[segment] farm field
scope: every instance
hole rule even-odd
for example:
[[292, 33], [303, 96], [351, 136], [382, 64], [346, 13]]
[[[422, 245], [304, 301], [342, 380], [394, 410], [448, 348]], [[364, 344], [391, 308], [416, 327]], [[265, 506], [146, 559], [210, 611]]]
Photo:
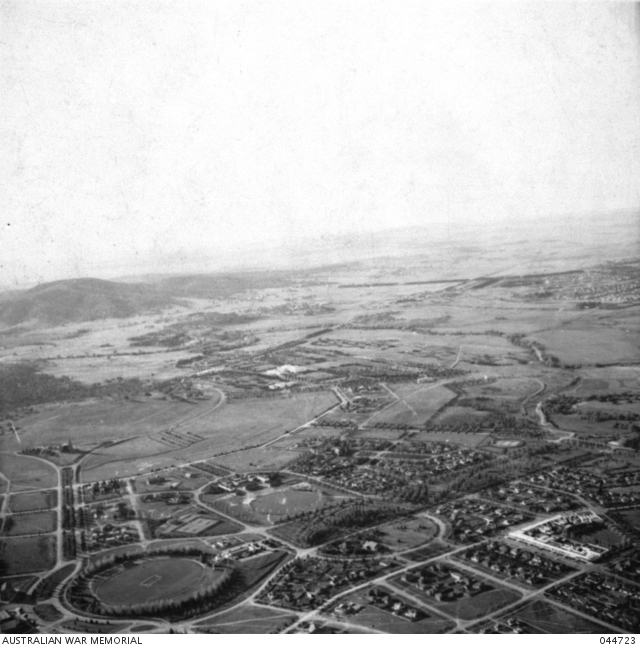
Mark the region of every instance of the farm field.
[[50, 533], [55, 531], [57, 517], [55, 511], [43, 511], [45, 512], [24, 513], [24, 514], [8, 516], [5, 525], [5, 533], [10, 536]]
[[[121, 355], [114, 357], [85, 357], [53, 359], [49, 361], [48, 370], [52, 374], [60, 376], [68, 376], [80, 381], [87, 383], [117, 379], [118, 377], [129, 378], [144, 376], [153, 377], [160, 380], [167, 380], [183, 374], [176, 366], [177, 361], [184, 358], [186, 354], [181, 351], [174, 352], [163, 350], [149, 355]], [[131, 352], [130, 348], [125, 347], [122, 351]]]
[[534, 334], [533, 338], [544, 344], [550, 354], [558, 356], [563, 363], [579, 365], [584, 364], [611, 363], [619, 362], [623, 363], [636, 362], [640, 360], [640, 349], [637, 343], [638, 335], [636, 331], [625, 332], [624, 330], [608, 328], [578, 329], [554, 329]]
[[15, 494], [10, 496], [9, 503], [9, 510], [13, 512], [20, 512], [44, 509], [50, 509], [55, 507], [57, 503], [57, 492], [54, 490], [46, 490]]
[[70, 440], [81, 448], [102, 443], [146, 434], [175, 425], [194, 416], [208, 412], [216, 404], [209, 401], [195, 405], [173, 401], [165, 401], [158, 399], [146, 399], [141, 402], [106, 399], [77, 403], [43, 406], [37, 414], [24, 416], [20, 422], [23, 429], [22, 437], [25, 443], [36, 445], [45, 444], [65, 443]]
[[398, 402], [370, 417], [367, 421], [368, 425], [379, 423], [402, 424], [416, 426], [422, 426], [442, 407], [454, 398], [455, 394], [444, 386], [436, 386], [430, 385], [418, 386], [414, 385], [404, 386], [393, 385], [388, 389], [398, 397]]
[[5, 453], [0, 453], [0, 470], [11, 483], [11, 492], [17, 492], [38, 489], [48, 489], [57, 486], [58, 481], [56, 470], [50, 465], [44, 461], [30, 457], [18, 455], [12, 455]]
[[39, 572], [53, 568], [55, 564], [55, 555], [56, 541], [54, 536], [50, 535], [38, 536], [40, 537], [14, 538], [5, 538], [0, 541], [0, 559], [4, 564], [7, 575], [23, 573]]
[[[312, 392], [292, 396], [288, 398], [246, 399], [225, 404], [214, 412], [212, 407], [180, 424], [184, 445], [167, 445], [158, 435], [139, 437], [95, 450], [83, 465], [83, 476], [86, 481], [105, 479], [108, 473], [121, 477], [198, 460], [204, 456], [217, 458], [218, 463], [236, 469], [249, 463], [255, 463], [246, 455], [239, 457], [227, 453], [236, 452], [245, 447], [266, 444], [309, 420], [335, 403], [337, 397], [331, 392]], [[285, 462], [295, 457], [296, 453], [287, 455], [285, 450], [269, 454], [269, 448], [254, 451], [261, 469], [277, 468], [281, 461]]]

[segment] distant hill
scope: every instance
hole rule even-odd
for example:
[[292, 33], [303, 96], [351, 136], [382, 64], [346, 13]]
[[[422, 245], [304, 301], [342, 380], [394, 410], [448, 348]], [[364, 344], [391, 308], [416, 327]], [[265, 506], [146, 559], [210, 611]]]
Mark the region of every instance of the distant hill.
[[93, 278], [85, 278], [62, 280], [41, 284], [27, 290], [11, 291], [0, 294], [0, 323], [6, 326], [14, 326], [30, 322], [51, 325], [59, 325], [72, 322], [82, 322], [110, 318], [125, 318], [164, 309], [177, 304], [184, 298], [216, 299], [226, 297], [252, 288], [256, 289], [285, 286], [291, 283], [291, 272], [250, 272], [168, 276], [164, 275], [144, 277], [148, 281], [111, 281]]
[[175, 303], [175, 299], [154, 285], [125, 283], [89, 278], [81, 278], [45, 283], [24, 291], [14, 291], [4, 295], [0, 302], [0, 322], [9, 326], [13, 326], [34, 320], [51, 325], [111, 318], [124, 318], [133, 316], [143, 312], [165, 308]]

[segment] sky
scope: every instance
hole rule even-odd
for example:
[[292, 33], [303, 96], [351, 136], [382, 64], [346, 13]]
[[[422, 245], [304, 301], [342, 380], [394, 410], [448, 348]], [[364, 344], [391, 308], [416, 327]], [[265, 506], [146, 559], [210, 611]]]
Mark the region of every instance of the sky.
[[345, 233], [353, 235], [403, 226], [473, 226], [521, 223], [530, 228], [538, 219], [583, 213], [585, 229], [601, 228], [611, 210], [640, 210], [640, 42], [637, 4], [625, 3], [453, 3], [343, 0], [227, 2], [12, 0], [0, 3], [0, 219], [0, 286], [17, 285], [67, 277], [185, 269], [193, 259], [206, 258], [213, 264], [253, 264], [253, 250], [264, 244], [285, 253], [299, 242]]

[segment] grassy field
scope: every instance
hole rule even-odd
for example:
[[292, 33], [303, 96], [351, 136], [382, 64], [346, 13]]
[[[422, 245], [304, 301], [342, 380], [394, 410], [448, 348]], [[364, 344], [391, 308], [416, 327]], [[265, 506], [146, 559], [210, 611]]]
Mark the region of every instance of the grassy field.
[[57, 474], [55, 469], [44, 461], [31, 457], [16, 455], [9, 455], [4, 453], [0, 455], [0, 470], [11, 482], [11, 491], [16, 492], [28, 490], [51, 488], [57, 486]]
[[274, 492], [267, 495], [259, 496], [248, 505], [256, 512], [277, 519], [284, 517], [319, 508], [323, 505], [324, 499], [322, 493], [317, 490], [304, 491], [306, 490], [287, 489]]
[[620, 367], [610, 366], [612, 367], [595, 367], [583, 368], [576, 372], [582, 379], [580, 383], [576, 386], [575, 394], [579, 396], [584, 395], [588, 395], [595, 392], [618, 391], [625, 391], [637, 389], [640, 385], [640, 379], [636, 367], [631, 366], [627, 367], [622, 366]]
[[613, 426], [615, 422], [614, 420], [601, 422], [591, 421], [582, 419], [577, 416], [570, 414], [566, 415], [553, 413], [549, 417], [560, 429], [574, 432], [580, 435], [599, 437], [606, 439], [615, 438], [618, 434], [616, 430]]
[[[117, 378], [148, 377], [152, 376], [159, 380], [165, 380], [182, 375], [183, 371], [175, 366], [177, 361], [189, 355], [183, 351], [169, 352], [164, 350], [148, 355], [121, 355], [113, 358], [105, 357], [87, 357], [54, 359], [47, 364], [47, 371], [53, 375], [62, 376], [68, 376], [82, 382], [89, 383]], [[122, 349], [126, 352], [131, 352], [131, 349]]]
[[147, 434], [173, 426], [209, 412], [218, 404], [218, 399], [200, 402], [196, 405], [175, 401], [150, 398], [143, 398], [134, 400], [120, 400], [106, 399], [41, 407], [38, 413], [24, 417], [20, 420], [23, 442], [33, 445], [46, 444], [65, 443], [70, 439], [81, 448], [112, 440]]
[[378, 528], [384, 534], [380, 537], [380, 541], [394, 551], [403, 551], [408, 550], [426, 543], [433, 539], [437, 535], [438, 529], [437, 524], [425, 517], [417, 517], [409, 520], [402, 520], [398, 522], [386, 525]]
[[11, 495], [9, 502], [9, 508], [11, 512], [16, 512], [29, 511], [41, 509], [50, 509], [55, 507], [57, 503], [57, 491], [53, 490], [48, 490], [44, 491], [36, 491]]
[[335, 500], [336, 496], [327, 494], [316, 489], [310, 490], [298, 490], [294, 488], [282, 488], [278, 490], [264, 494], [254, 492], [243, 495], [235, 495], [219, 497], [204, 495], [202, 500], [224, 512], [245, 522], [266, 525], [277, 523], [287, 516], [320, 508], [329, 500]]
[[217, 633], [230, 634], [268, 634], [283, 628], [297, 620], [297, 616], [285, 611], [279, 612], [275, 610], [261, 607], [247, 603], [238, 607], [196, 624], [199, 627], [209, 629]]
[[584, 364], [630, 362], [640, 360], [640, 348], [637, 343], [638, 335], [636, 331], [627, 331], [610, 327], [602, 328], [594, 328], [575, 329], [568, 328], [549, 330], [530, 336], [534, 339], [544, 344], [550, 354], [559, 357], [562, 362], [572, 364]]
[[306, 422], [335, 403], [337, 399], [333, 393], [321, 392], [309, 392], [288, 397], [262, 398], [251, 398], [230, 402], [215, 410], [204, 410], [201, 416], [193, 416], [180, 424], [180, 430], [204, 438], [186, 447], [174, 447], [165, 445], [158, 440], [156, 435], [151, 438], [144, 436], [111, 446], [98, 449], [86, 462], [83, 472], [83, 480], [90, 481], [105, 479], [110, 475], [127, 476], [215, 456], [217, 462], [236, 470], [247, 470], [251, 464], [262, 469], [273, 469], [296, 457], [297, 453], [280, 450], [270, 453], [268, 449], [248, 450], [256, 455], [226, 455], [248, 446], [260, 445], [272, 441], [285, 432], [293, 429]]
[[421, 426], [435, 414], [437, 410], [455, 397], [454, 393], [443, 386], [423, 385], [392, 385], [388, 388], [397, 396], [398, 402], [369, 418], [368, 424], [382, 423], [405, 424], [416, 426]]
[[35, 572], [51, 569], [55, 564], [55, 550], [56, 542], [54, 536], [46, 536], [23, 538], [6, 538], [0, 541], [0, 560], [4, 563], [6, 575]]
[[5, 532], [10, 536], [24, 535], [42, 533], [52, 533], [56, 528], [56, 511], [45, 511], [43, 512], [27, 513], [19, 515], [8, 516], [5, 526]]

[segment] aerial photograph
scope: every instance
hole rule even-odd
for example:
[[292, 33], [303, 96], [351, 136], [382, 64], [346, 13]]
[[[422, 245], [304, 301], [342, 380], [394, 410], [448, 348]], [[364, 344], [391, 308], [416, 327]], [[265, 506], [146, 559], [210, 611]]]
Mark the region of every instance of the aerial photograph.
[[224, 0], [203, 1], [9, 0], [0, 4], [1, 95], [0, 232], [0, 634], [58, 635], [187, 634], [593, 634], [627, 638], [640, 631], [640, 9], [637, 3]]

